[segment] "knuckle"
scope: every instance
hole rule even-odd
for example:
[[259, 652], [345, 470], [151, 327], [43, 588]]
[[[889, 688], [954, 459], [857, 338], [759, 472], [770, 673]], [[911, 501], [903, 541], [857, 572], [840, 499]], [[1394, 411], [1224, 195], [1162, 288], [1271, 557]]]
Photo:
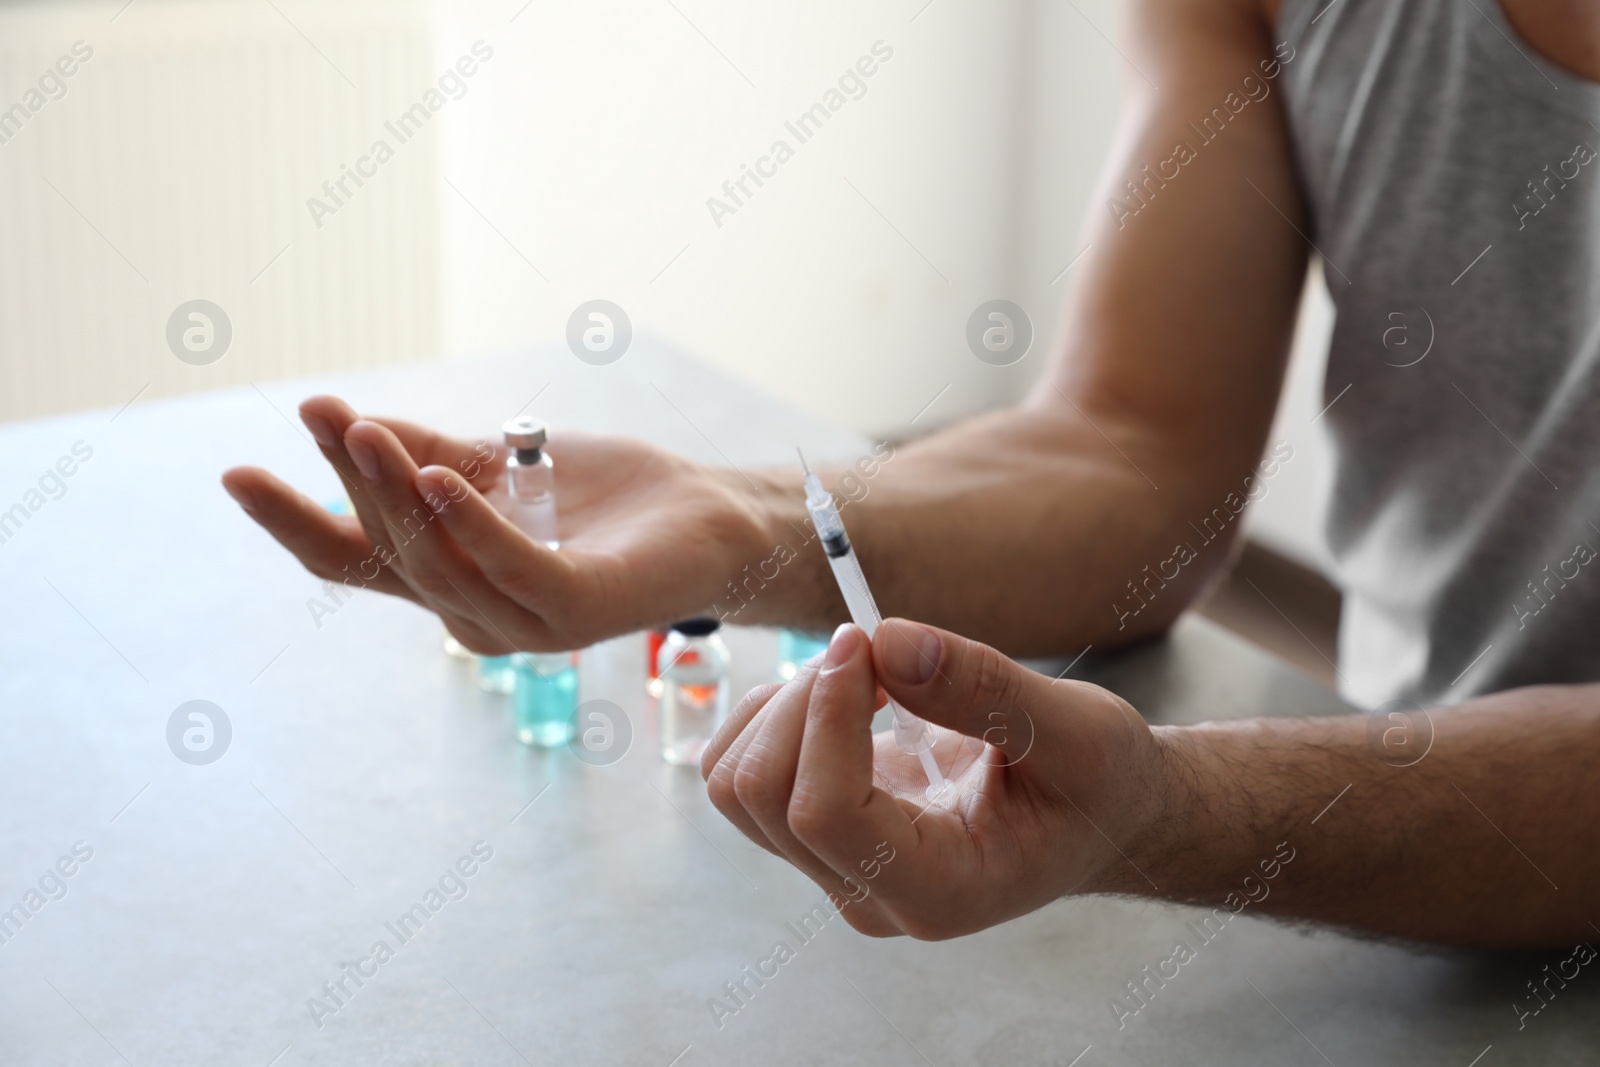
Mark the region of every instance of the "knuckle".
[[736, 769], [725, 756], [712, 767], [706, 780], [707, 784], [708, 797], [716, 809], [726, 816], [738, 809], [740, 804], [735, 785]]
[[416, 591], [434, 601], [443, 601], [452, 596], [455, 591], [451, 582], [442, 573], [431, 567], [410, 567], [407, 572], [407, 581]]
[[887, 938], [905, 936], [905, 931], [888, 918], [878, 909], [869, 910], [857, 907], [841, 911], [841, 917], [857, 932], [865, 936], [875, 938]]
[[766, 704], [774, 694], [783, 688], [783, 683], [766, 683], [750, 690], [739, 702], [730, 717], [735, 720], [741, 720], [745, 715], [757, 713], [758, 709]]
[[481, 551], [479, 547], [466, 542], [462, 542], [485, 578], [500, 591], [512, 597], [518, 597], [523, 593], [524, 575], [510, 560], [504, 558], [500, 551]]
[[1083, 710], [1103, 716], [1109, 721], [1123, 720], [1131, 723], [1136, 720], [1142, 722], [1142, 718], [1135, 709], [1124, 700], [1103, 687], [1084, 681], [1070, 682], [1070, 699]]
[[918, 915], [900, 915], [896, 920], [901, 930], [912, 939], [920, 941], [938, 941], [947, 940], [957, 935], [957, 931], [948, 923]]
[[781, 791], [772, 780], [772, 776], [747, 758], [741, 760], [733, 776], [733, 787], [736, 800], [745, 809], [751, 811], [761, 810], [769, 812], [783, 803]]
[[980, 901], [964, 895], [944, 895], [937, 899], [923, 901], [911, 906], [886, 906], [886, 910], [899, 929], [914, 940], [931, 942], [949, 940], [981, 929], [983, 924], [974, 922], [973, 915], [981, 913]]
[[825, 842], [834, 828], [836, 819], [834, 806], [812, 793], [797, 790], [788, 804], [786, 815], [787, 825], [796, 838], [809, 847]]
[[999, 651], [988, 645], [976, 645], [970, 650], [967, 665], [971, 682], [971, 696], [975, 699], [1005, 707], [1020, 703], [1022, 680], [1014, 664]]
[[342, 581], [344, 577], [340, 572], [319, 558], [300, 556], [300, 561], [303, 567], [313, 576], [323, 581], [334, 582]]
[[540, 596], [549, 590], [539, 588], [548, 583], [539, 581], [516, 557], [516, 553], [503, 545], [467, 545], [469, 554], [487, 581], [505, 596], [521, 604], [552, 599]]
[[469, 651], [480, 656], [495, 656], [508, 654], [509, 650], [500, 643], [487, 638], [481, 631], [451, 628], [446, 627], [461, 645]]

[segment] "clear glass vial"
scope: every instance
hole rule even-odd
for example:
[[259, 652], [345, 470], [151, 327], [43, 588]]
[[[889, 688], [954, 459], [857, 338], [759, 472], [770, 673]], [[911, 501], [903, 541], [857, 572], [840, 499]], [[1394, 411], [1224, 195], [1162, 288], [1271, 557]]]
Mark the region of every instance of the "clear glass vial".
[[779, 630], [777, 673], [780, 680], [786, 682], [794, 678], [799, 668], [827, 649], [830, 638], [828, 634], [786, 629]]
[[517, 739], [525, 744], [548, 748], [565, 745], [575, 736], [578, 686], [577, 652], [558, 653], [518, 653], [512, 656], [515, 685], [512, 696], [514, 725]]
[[546, 424], [525, 414], [503, 424], [504, 439], [508, 448], [505, 513], [514, 525], [533, 538], [555, 549], [559, 543], [553, 462], [545, 449], [548, 434]]
[[675, 622], [660, 649], [657, 662], [663, 689], [660, 707], [660, 743], [662, 759], [669, 764], [697, 765], [708, 742], [729, 711], [729, 651], [717, 631], [721, 625], [715, 618], [704, 617]]
[[646, 633], [647, 682], [647, 691], [648, 695], [659, 700], [662, 695], [663, 688], [659, 673], [659, 651], [670, 631], [666, 628], [653, 628]]

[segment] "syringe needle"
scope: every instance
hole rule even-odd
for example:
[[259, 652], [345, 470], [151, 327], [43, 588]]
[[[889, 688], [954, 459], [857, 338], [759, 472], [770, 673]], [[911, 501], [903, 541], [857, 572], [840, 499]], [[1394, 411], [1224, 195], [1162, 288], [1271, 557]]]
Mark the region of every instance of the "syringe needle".
[[[871, 639], [882, 618], [868, 589], [865, 578], [847, 537], [836, 504], [819, 479], [806, 466], [806, 470], [806, 507], [822, 544], [852, 620]], [[930, 800], [936, 800], [949, 784], [942, 774], [932, 753], [933, 741], [931, 729], [925, 721], [916, 717], [891, 699], [895, 739], [902, 751], [918, 757], [929, 783], [926, 794]], [[797, 453], [805, 467], [804, 455], [797, 447]]]
[[805, 460], [802, 452], [799, 446], [796, 446], [796, 451], [802, 465], [803, 470], [808, 474], [810, 474], [809, 467]]

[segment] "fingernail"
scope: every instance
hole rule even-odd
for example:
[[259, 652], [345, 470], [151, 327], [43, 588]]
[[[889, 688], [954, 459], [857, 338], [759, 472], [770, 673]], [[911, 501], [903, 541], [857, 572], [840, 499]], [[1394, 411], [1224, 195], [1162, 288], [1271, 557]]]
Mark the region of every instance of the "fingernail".
[[257, 500], [255, 496], [243, 488], [224, 482], [223, 486], [229, 494], [245, 511], [254, 513], [257, 506]]
[[859, 631], [857, 627], [847, 623], [839, 626], [831, 637], [823, 663], [824, 669], [836, 668], [846, 663], [856, 651]]
[[907, 685], [919, 685], [928, 681], [936, 671], [942, 652], [942, 640], [936, 632], [916, 624], [896, 619], [892, 624], [892, 631], [883, 647], [880, 664], [885, 674], [891, 679]]
[[379, 457], [375, 448], [366, 442], [346, 436], [344, 444], [354, 464], [369, 482], [377, 482], [381, 471]]
[[301, 412], [301, 418], [319, 444], [328, 448], [335, 448], [339, 442], [339, 436], [330, 422], [321, 416], [307, 412]]

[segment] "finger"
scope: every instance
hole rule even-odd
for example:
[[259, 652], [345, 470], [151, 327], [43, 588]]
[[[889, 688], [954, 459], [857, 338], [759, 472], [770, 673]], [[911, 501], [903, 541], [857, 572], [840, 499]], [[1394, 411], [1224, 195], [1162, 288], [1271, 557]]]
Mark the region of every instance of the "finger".
[[316, 576], [331, 581], [339, 581], [417, 600], [411, 589], [382, 564], [382, 555], [365, 535], [358, 520], [334, 515], [263, 469], [238, 466], [223, 475], [223, 486], [248, 514]]
[[887, 692], [909, 711], [933, 723], [988, 742], [1013, 762], [1025, 755], [1041, 735], [1054, 733], [1059, 721], [1050, 710], [1062, 706], [1061, 691], [1051, 694], [1051, 680], [1018, 664], [990, 647], [939, 629], [901, 619], [889, 619], [877, 629], [871, 646], [878, 679]]
[[[786, 688], [786, 684], [774, 683], [758, 687], [750, 692], [719, 729], [702, 758], [702, 771], [707, 780], [709, 797], [716, 808], [749, 838], [779, 858], [790, 859], [772, 840], [737, 796], [736, 779], [742, 758], [761, 730], [761, 716], [773, 699]], [[820, 662], [820, 655], [811, 663], [809, 671], [804, 666], [790, 684], [808, 685]]]
[[817, 666], [800, 673], [769, 700], [759, 718], [740, 736], [749, 740], [735, 754], [734, 790], [739, 805], [781, 856], [819, 885], [839, 910], [849, 901], [857, 905], [852, 925], [870, 929], [882, 924], [875, 905], [853, 869], [838, 870], [806, 845], [790, 828], [790, 811], [813, 684], [819, 675]]
[[838, 874], [858, 879], [881, 872], [883, 854], [913, 851], [919, 835], [905, 804], [874, 785], [872, 723], [876, 685], [870, 642], [859, 628], [847, 623], [834, 633], [822, 667], [811, 690], [787, 822], [796, 839]]
[[[735, 786], [736, 775], [743, 756], [760, 731], [758, 717], [786, 687], [783, 683], [772, 683], [755, 688], [747, 694], [719, 728], [702, 756], [702, 773], [708, 785], [708, 795], [714, 806], [749, 838], [781, 858], [785, 855], [769, 838], [738, 798]], [[820, 663], [820, 658], [798, 672], [791, 684], [809, 685]]]
[[546, 640], [557, 629], [570, 640], [584, 637], [570, 626], [578, 582], [576, 564], [566, 555], [528, 537], [494, 508], [485, 497], [450, 470], [431, 465], [418, 472], [414, 483], [423, 495], [446, 502], [438, 515], [448, 533], [491, 585], [535, 617], [529, 630], [530, 641]]
[[743, 731], [724, 762], [733, 766], [734, 795], [740, 808], [783, 857], [816, 879], [821, 864], [794, 837], [787, 824], [788, 803], [794, 780], [806, 708], [816, 670], [802, 671], [768, 700], [760, 715]]
[[784, 688], [781, 684], [772, 684], [752, 690], [722, 725], [702, 758], [702, 772], [707, 783], [708, 797], [719, 812], [748, 838], [777, 857], [784, 858], [783, 853], [765, 834], [736, 796], [735, 781], [740, 759], [758, 729], [752, 725], [774, 696]]
[[[391, 559], [391, 548], [371, 545], [357, 519], [335, 515], [262, 469], [242, 466], [226, 472], [222, 484], [247, 513], [316, 576], [357, 588], [367, 588], [422, 604], [421, 598], [386, 562]], [[441, 621], [466, 647], [481, 654], [498, 655], [514, 650], [479, 620], [441, 613]]]
[[[736, 775], [743, 755], [759, 732], [761, 715], [773, 699], [787, 687], [782, 683], [771, 683], [751, 690], [718, 729], [702, 758], [702, 770], [708, 784], [708, 794], [714, 805], [747, 836], [780, 858], [786, 858], [781, 850], [771, 841], [738, 799], [735, 786]], [[792, 681], [807, 684], [815, 672], [819, 658], [808, 668], [802, 667]]]
[[[775, 694], [783, 688], [785, 683], [770, 683], [752, 688], [718, 728], [702, 757], [702, 776], [708, 779], [712, 769], [739, 737], [745, 727], [771, 698]], [[823, 653], [818, 653], [797, 669], [797, 675], [808, 667], [816, 668], [821, 665]], [[885, 700], [880, 697], [878, 707], [882, 706]]]
[[[384, 546], [392, 552], [393, 546], [378, 509], [367, 492], [365, 479], [349, 453], [344, 439], [345, 431], [359, 416], [350, 406], [335, 396], [318, 395], [307, 399], [299, 407], [300, 416], [317, 443], [320, 451], [338, 473], [362, 527], [375, 547]], [[392, 562], [398, 567], [399, 561], [396, 554]]]
[[437, 465], [454, 469], [481, 491], [495, 484], [500, 478], [504, 462], [501, 450], [487, 440], [465, 441], [450, 437], [426, 427], [398, 419], [368, 416], [367, 420], [381, 425], [393, 434], [418, 467]]
[[751, 721], [774, 695], [783, 688], [783, 683], [769, 683], [751, 689], [717, 729], [702, 755], [701, 766], [703, 780], [709, 781], [715, 768]]
[[404, 563], [402, 578], [437, 610], [479, 621], [513, 650], [525, 614], [492, 585], [443, 529], [435, 514], [448, 503], [441, 495], [426, 500], [416, 487], [417, 468], [397, 437], [378, 422], [358, 420], [346, 428], [345, 445], [361, 467], [373, 500]]

